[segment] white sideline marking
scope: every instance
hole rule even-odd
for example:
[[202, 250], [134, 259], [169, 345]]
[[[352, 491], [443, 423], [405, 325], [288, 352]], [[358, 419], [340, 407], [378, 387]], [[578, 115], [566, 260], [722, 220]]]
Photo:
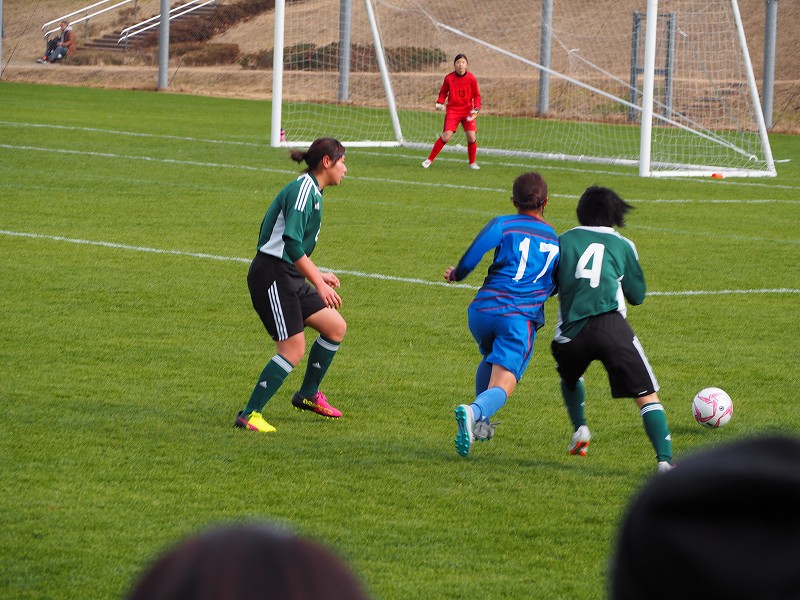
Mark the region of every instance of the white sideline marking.
[[[116, 243], [25, 232], [18, 232], [6, 230], [0, 230], [0, 235], [46, 240], [132, 251], [231, 262], [250, 263], [252, 259], [193, 252], [137, 246]], [[457, 283], [449, 283], [442, 281], [433, 281], [416, 278], [399, 277], [381, 274], [347, 270], [331, 269], [324, 267], [319, 267], [324, 270], [357, 277], [423, 285], [440, 286], [478, 290], [479, 286]], [[767, 289], [735, 290], [696, 290], [664, 292], [656, 291], [648, 292], [648, 296], [690, 296], [713, 295], [800, 293], [800, 289], [788, 288]]]
[[647, 292], [646, 296], [688, 296], [711, 295], [757, 294], [770, 294], [791, 293], [793, 294], [800, 293], [800, 289], [786, 288], [769, 288], [765, 289], [741, 290], [693, 290], [666, 292], [655, 291]]
[[25, 127], [51, 129], [108, 134], [118, 136], [125, 136], [175, 140], [215, 144], [241, 145], [241, 146], [269, 148], [269, 144], [263, 143], [209, 139], [160, 134], [155, 134], [96, 128], [36, 123], [23, 123], [6, 121], [0, 120], [0, 125], [12, 127]]
[[[486, 164], [525, 169], [535, 169], [540, 172], [549, 170], [569, 173], [596, 174], [640, 179], [639, 172], [610, 170], [601, 170], [600, 165], [590, 168], [583, 168], [569, 165], [575, 164], [567, 160], [560, 163], [555, 159], [550, 159], [553, 164], [542, 164], [531, 159], [526, 161], [514, 162], [514, 157], [509, 157], [503, 160], [491, 160]], [[665, 180], [683, 182], [688, 181], [713, 185], [749, 186], [776, 189], [798, 190], [800, 187], [769, 183], [758, 182], [751, 179], [747, 180], [739, 179], [722, 181], [703, 177], [662, 177], [661, 180]], [[454, 158], [452, 152], [446, 155], [440, 154], [436, 161], [455, 162], [464, 163], [464, 158]], [[394, 157], [410, 159], [418, 163], [424, 152], [420, 154], [393, 154]], [[386, 156], [378, 152], [360, 150], [358, 154], [363, 154], [375, 156]], [[627, 199], [632, 201], [641, 202], [649, 201], [640, 199], [635, 200]], [[678, 200], [675, 202], [691, 202], [694, 200]], [[662, 200], [650, 200], [658, 203]]]
[[[228, 169], [238, 169], [250, 171], [297, 175], [297, 171], [264, 167], [257, 167], [238, 164], [213, 163], [164, 158], [155, 158], [150, 156], [136, 155], [126, 155], [104, 152], [83, 151], [67, 149], [31, 146], [20, 146], [5, 144], [0, 144], [0, 148], [14, 150], [33, 151], [116, 159], [145, 161], [149, 162], [204, 167], [214, 167]], [[359, 181], [395, 184], [465, 190], [500, 193], [508, 193], [508, 189], [471, 186], [430, 182], [361, 177], [348, 175], [346, 179]]]
[[[168, 139], [198, 143], [220, 144], [235, 145], [268, 149], [270, 147], [268, 143], [247, 142], [231, 140], [220, 140], [161, 134], [155, 134], [96, 128], [37, 123], [23, 123], [0, 120], [0, 125], [12, 127], [27, 127], [98, 133], [111, 135], [163, 139]], [[536, 169], [545, 170], [555, 170], [580, 173], [597, 173], [625, 177], [638, 177], [638, 174], [610, 170], [606, 171], [600, 171], [596, 168], [586, 169], [564, 165], [537, 165]], [[696, 178], [692, 181], [718, 185], [725, 185], [759, 187], [795, 190], [797, 187], [750, 181], [721, 181], [704, 178]], [[504, 162], [493, 162], [491, 164], [514, 167], [531, 168], [530, 163]], [[420, 158], [417, 154], [395, 154], [400, 158], [409, 158], [416, 161]], [[738, 200], [709, 200], [708, 203], [738, 203]], [[692, 202], [695, 200], [653, 200], [653, 202]], [[442, 187], [450, 187], [466, 189], [482, 189], [468, 186], [454, 186], [442, 185]], [[366, 151], [362, 154], [381, 156], [386, 155], [375, 152]], [[785, 200], [761, 200], [760, 203], [773, 202], [790, 202]], [[453, 159], [443, 155], [439, 160], [448, 161]], [[685, 181], [685, 178], [669, 178], [678, 181]], [[492, 189], [487, 191], [500, 191], [507, 193], [506, 189], [500, 190]], [[406, 183], [412, 184], [417, 182], [400, 181]], [[634, 200], [639, 203], [647, 200]]]
[[[232, 140], [222, 140], [161, 134], [156, 134], [96, 128], [37, 123], [24, 123], [0, 120], [0, 126], [38, 128], [97, 133], [110, 135], [160, 139], [167, 139], [197, 143], [232, 145], [269, 149], [269, 143], [248, 142]], [[793, 201], [782, 199], [741, 200], [733, 199], [716, 200], [676, 199], [627, 199], [632, 202], [733, 204], [748, 203], [756, 204], [777, 203], [794, 203]], [[348, 176], [352, 180], [439, 187], [443, 188], [508, 193], [508, 189], [488, 188], [473, 186], [401, 180], [390, 180], [374, 178], [360, 178], [356, 176]], [[794, 190], [800, 189], [796, 186], [779, 185], [771, 182], [741, 181], [722, 181], [705, 178], [692, 178], [693, 182], [715, 185], [722, 185]], [[601, 171], [596, 168], [586, 169], [572, 166], [556, 164], [557, 165], [536, 165], [536, 170], [554, 170], [566, 172], [603, 174], [624, 177], [638, 177], [638, 174], [611, 170]], [[148, 157], [133, 157], [104, 153], [87, 152], [84, 154], [111, 158], [124, 158], [210, 167], [235, 168], [231, 165], [186, 161], [173, 161]], [[490, 162], [500, 166], [526, 168], [533, 168], [529, 162], [516, 162], [510, 161]], [[47, 151], [55, 151], [50, 148], [41, 148], [22, 146], [0, 145], [2, 148]], [[284, 173], [294, 171], [249, 167], [240, 167], [247, 170]], [[420, 156], [416, 154], [393, 154], [399, 158], [408, 158], [416, 162]], [[386, 156], [379, 152], [358, 150], [359, 154], [378, 156]], [[463, 162], [463, 158], [457, 159], [442, 155], [438, 160]], [[580, 196], [551, 194], [551, 197], [576, 198]], [[686, 178], [668, 178], [675, 181], [686, 181]], [[75, 150], [74, 155], [84, 153]]]
[[176, 164], [189, 166], [210, 167], [233, 169], [237, 169], [260, 172], [281, 173], [296, 174], [296, 172], [285, 169], [277, 169], [262, 167], [256, 167], [238, 164], [213, 163], [163, 158], [156, 158], [148, 156], [124, 155], [104, 152], [82, 151], [59, 148], [53, 148], [30, 146], [17, 146], [5, 144], [0, 144], [0, 148], [33, 151], [49, 152], [63, 154], [130, 160], [138, 160], [157, 163]]
[[[17, 232], [5, 230], [0, 230], [0, 235], [64, 242], [81, 245], [85, 245], [140, 252], [231, 262], [250, 263], [253, 259], [191, 252], [178, 250], [162, 249], [141, 246], [137, 246], [101, 241], [88, 240], [76, 238], [71, 238], [26, 232]], [[463, 284], [431, 281], [415, 278], [408, 278], [377, 274], [373, 274], [356, 271], [342, 270], [319, 267], [323, 270], [360, 277], [408, 283], [414, 283], [427, 285], [446, 286], [477, 290], [479, 287]]]
[[[252, 166], [237, 164], [218, 163], [162, 158], [143, 155], [127, 155], [105, 152], [83, 151], [59, 148], [20, 145], [0, 144], [0, 148], [15, 150], [43, 152], [114, 159], [147, 161], [147, 162], [211, 168], [234, 169], [249, 171], [296, 175], [296, 170]], [[352, 176], [348, 174], [347, 179], [362, 182], [427, 187], [507, 194], [509, 190], [505, 188], [497, 188], [423, 181]], [[687, 203], [724, 204], [797, 204], [797, 201], [782, 199], [761, 199], [757, 200], [737, 199], [627, 199], [634, 204], [651, 203], [683, 204]], [[550, 193], [551, 198], [579, 199], [578, 195]], [[790, 189], [796, 189], [789, 186], [772, 185], [767, 187]], [[750, 183], [736, 183], [740, 185], [759, 185]], [[152, 136], [156, 137], [171, 137], [169, 136]]]

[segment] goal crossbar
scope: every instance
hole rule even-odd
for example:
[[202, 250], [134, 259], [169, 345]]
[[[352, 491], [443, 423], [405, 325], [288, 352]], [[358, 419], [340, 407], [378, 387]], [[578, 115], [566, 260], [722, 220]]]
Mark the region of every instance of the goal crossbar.
[[[538, 22], [527, 0], [460, 0], [458, 11], [449, 10], [447, 0], [364, 0], [363, 5], [347, 0], [317, 0], [313, 5], [350, 20], [335, 38], [312, 23], [300, 23], [303, 2], [275, 1], [271, 146], [304, 145], [323, 135], [334, 135], [350, 146], [429, 148], [441, 128], [441, 114], [434, 114], [431, 107], [454, 54], [466, 51], [484, 97], [480, 120], [480, 153], [490, 155], [513, 155], [638, 167], [641, 176], [700, 176], [712, 174], [741, 177], [777, 175], [736, 0], [670, 0], [668, 13], [659, 13], [659, 0], [648, 0], [644, 19], [637, 9], [639, 0], [620, 0], [618, 13], [586, 5], [569, 9], [548, 0], [554, 23]], [[540, 33], [543, 40], [553, 37], [555, 44], [539, 60], [529, 55]], [[540, 78], [551, 78], [558, 83], [542, 87], [551, 96], [536, 109]], [[463, 152], [463, 134], [457, 133], [444, 151]], [[644, 23], [643, 46], [637, 47], [637, 25]], [[347, 48], [345, 66], [336, 63], [339, 48]], [[636, 56], [644, 56], [644, 65], [637, 64]], [[628, 24], [633, 13], [634, 34]], [[285, 141], [278, 133], [285, 128]]]

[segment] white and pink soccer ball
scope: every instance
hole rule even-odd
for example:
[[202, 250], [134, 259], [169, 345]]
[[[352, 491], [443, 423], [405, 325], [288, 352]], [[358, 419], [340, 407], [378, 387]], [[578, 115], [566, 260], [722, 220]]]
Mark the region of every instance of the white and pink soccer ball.
[[695, 420], [700, 424], [707, 427], [720, 427], [729, 422], [733, 414], [733, 404], [731, 399], [726, 392], [719, 388], [712, 387], [701, 390], [694, 398], [692, 405], [692, 410]]

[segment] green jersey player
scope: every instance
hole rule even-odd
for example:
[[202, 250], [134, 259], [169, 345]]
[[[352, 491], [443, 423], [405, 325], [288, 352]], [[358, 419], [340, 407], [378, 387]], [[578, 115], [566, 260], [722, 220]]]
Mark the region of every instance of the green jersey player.
[[256, 254], [248, 273], [248, 285], [253, 305], [269, 335], [276, 341], [277, 351], [264, 368], [246, 406], [237, 416], [234, 426], [260, 432], [272, 432], [276, 429], [263, 418], [261, 411], [304, 355], [306, 346], [304, 330], [307, 325], [320, 333], [310, 350], [304, 381], [291, 402], [298, 410], [307, 410], [329, 418], [339, 418], [343, 413], [329, 404], [319, 385], [333, 359], [346, 332], [346, 323], [338, 311], [342, 301], [335, 289], [341, 284], [335, 274], [320, 271], [310, 258], [320, 232], [324, 188], [340, 184], [346, 173], [345, 148], [334, 138], [322, 138], [313, 142], [306, 152], [292, 151], [291, 158], [297, 162], [304, 162], [309, 166], [298, 178], [285, 186], [270, 204], [261, 224]]
[[659, 471], [670, 470], [672, 461], [671, 437], [663, 407], [657, 395], [659, 387], [639, 341], [626, 319], [626, 301], [635, 306], [644, 302], [646, 286], [635, 245], [617, 232], [613, 226], [623, 227], [625, 214], [633, 207], [608, 188], [593, 186], [585, 191], [578, 202], [577, 214], [580, 225], [560, 235], [559, 240], [561, 254], [556, 276], [559, 300], [559, 316], [551, 348], [561, 380], [563, 398], [574, 429], [568, 449], [570, 454], [586, 456], [591, 436], [586, 423], [584, 407], [585, 394], [583, 376], [591, 361], [600, 360], [606, 368], [613, 398], [633, 398], [640, 409], [645, 430], [655, 450]]

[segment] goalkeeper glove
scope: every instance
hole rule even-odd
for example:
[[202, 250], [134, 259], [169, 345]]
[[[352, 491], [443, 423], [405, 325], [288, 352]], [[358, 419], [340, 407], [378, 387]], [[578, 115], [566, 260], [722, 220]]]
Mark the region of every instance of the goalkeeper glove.
[[479, 110], [480, 109], [472, 109], [469, 116], [467, 117], [467, 121], [473, 121], [477, 117]]
[[435, 110], [440, 111], [444, 110], [445, 107], [446, 106], [442, 103], [437, 102], [435, 106]]

